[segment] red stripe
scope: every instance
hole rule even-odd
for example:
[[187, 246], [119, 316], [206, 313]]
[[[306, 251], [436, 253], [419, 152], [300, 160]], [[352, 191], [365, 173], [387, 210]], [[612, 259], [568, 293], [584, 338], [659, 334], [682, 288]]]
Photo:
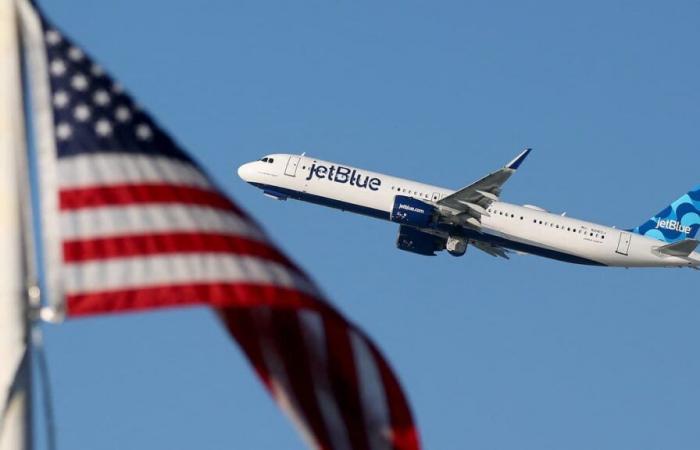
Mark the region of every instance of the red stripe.
[[417, 429], [407, 400], [399, 382], [386, 359], [382, 355], [380, 351], [376, 346], [369, 338], [362, 336], [370, 348], [374, 361], [379, 369], [382, 384], [385, 391], [387, 404], [389, 409], [391, 428], [390, 439], [392, 443], [392, 448], [404, 450], [416, 450], [420, 449], [419, 437]]
[[238, 236], [214, 233], [168, 233], [116, 236], [101, 238], [67, 241], [63, 245], [63, 257], [65, 262], [70, 263], [117, 258], [135, 257], [162, 254], [185, 253], [229, 253], [239, 255], [254, 256], [277, 262], [296, 270], [295, 266], [287, 257], [270, 245]]
[[368, 438], [368, 431], [365, 424], [364, 413], [360, 398], [359, 384], [352, 345], [350, 339], [350, 330], [351, 326], [340, 314], [325, 316], [323, 321], [326, 339], [329, 379], [333, 396], [337, 403], [353, 449], [369, 449]]
[[244, 213], [225, 196], [214, 190], [195, 187], [163, 183], [153, 183], [151, 184], [130, 184], [103, 186], [95, 186], [60, 190], [60, 209], [64, 211], [108, 206], [159, 203], [172, 203], [207, 206], [225, 210], [232, 210], [245, 217]]
[[269, 392], [272, 390], [272, 380], [266, 366], [259, 342], [260, 338], [259, 329], [256, 325], [253, 315], [255, 310], [251, 308], [219, 308], [217, 311], [219, 316], [227, 328], [234, 339], [246, 354], [252, 366]]
[[[309, 357], [310, 348], [305, 343], [301, 329], [301, 325], [297, 311], [281, 310], [274, 308], [271, 313], [266, 334], [273, 337], [270, 351], [276, 351], [279, 359], [283, 362], [286, 375], [290, 385], [291, 393], [297, 405], [301, 410], [299, 415], [303, 418], [322, 449], [332, 449], [332, 443], [317, 401]], [[323, 359], [326, 355], [316, 355], [316, 359]]]
[[166, 285], [68, 295], [66, 297], [68, 315], [73, 317], [109, 313], [129, 312], [178, 306], [207, 305], [220, 308], [271, 306], [278, 308], [293, 309], [310, 308], [334, 314], [327, 305], [310, 295], [294, 289], [265, 284], [237, 283], [200, 283], [194, 284]]

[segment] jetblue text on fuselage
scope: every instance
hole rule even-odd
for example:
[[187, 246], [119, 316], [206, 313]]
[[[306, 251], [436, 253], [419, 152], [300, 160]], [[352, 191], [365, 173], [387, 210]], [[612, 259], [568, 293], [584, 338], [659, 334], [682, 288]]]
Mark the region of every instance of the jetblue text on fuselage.
[[347, 167], [334, 165], [328, 166], [312, 164], [310, 168], [310, 172], [306, 180], [311, 180], [314, 176], [320, 179], [326, 179], [343, 184], [348, 183], [353, 186], [371, 189], [369, 190], [377, 191], [381, 185], [381, 179], [374, 177], [370, 178], [370, 175], [360, 175], [355, 169], [351, 169]]

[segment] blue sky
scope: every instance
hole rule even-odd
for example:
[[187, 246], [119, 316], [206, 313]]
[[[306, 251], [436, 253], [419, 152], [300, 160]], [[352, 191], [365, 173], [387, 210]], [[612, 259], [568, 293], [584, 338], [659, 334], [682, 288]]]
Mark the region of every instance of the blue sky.
[[[261, 220], [280, 245], [316, 278], [338, 307], [373, 336], [391, 360], [411, 399], [426, 449], [613, 450], [697, 449], [700, 444], [700, 387], [698, 273], [688, 270], [631, 270], [578, 267], [526, 255], [502, 261], [470, 249], [464, 258], [426, 258], [395, 250], [395, 225], [297, 202], [273, 202], [237, 178], [236, 166], [270, 152], [305, 152], [317, 157], [459, 189], [506, 162], [527, 145], [535, 150], [504, 190], [503, 199], [620, 227], [637, 226], [699, 181], [700, 63], [698, 59], [698, 2], [605, 1], [573, 2], [460, 1], [452, 2], [119, 1], [55, 0], [42, 2], [52, 19], [105, 65], [218, 180], [224, 189]], [[239, 352], [207, 309], [195, 309], [82, 320], [45, 328], [54, 385], [60, 449], [304, 449], [303, 443], [263, 390]]]

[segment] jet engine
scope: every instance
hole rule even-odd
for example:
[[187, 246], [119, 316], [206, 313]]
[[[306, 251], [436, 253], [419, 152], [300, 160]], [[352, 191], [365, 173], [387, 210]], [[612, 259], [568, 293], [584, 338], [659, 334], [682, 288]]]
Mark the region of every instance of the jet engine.
[[430, 225], [433, 219], [435, 212], [435, 207], [429, 204], [414, 198], [405, 196], [397, 195], [395, 198], [393, 207], [391, 213], [390, 219], [395, 222], [416, 227], [426, 227]]
[[445, 239], [416, 229], [411, 227], [402, 225], [399, 230], [399, 235], [397, 241], [397, 247], [402, 250], [428, 256], [434, 256], [436, 251], [442, 251], [445, 247]]

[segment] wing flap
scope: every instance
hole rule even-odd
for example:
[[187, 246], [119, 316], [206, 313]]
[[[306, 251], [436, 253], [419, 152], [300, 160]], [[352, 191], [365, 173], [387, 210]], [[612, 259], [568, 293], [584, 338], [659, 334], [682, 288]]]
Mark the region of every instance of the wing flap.
[[480, 250], [492, 256], [496, 257], [500, 257], [506, 259], [510, 259], [509, 252], [508, 250], [502, 247], [480, 241], [471, 241], [470, 243], [475, 247]]

